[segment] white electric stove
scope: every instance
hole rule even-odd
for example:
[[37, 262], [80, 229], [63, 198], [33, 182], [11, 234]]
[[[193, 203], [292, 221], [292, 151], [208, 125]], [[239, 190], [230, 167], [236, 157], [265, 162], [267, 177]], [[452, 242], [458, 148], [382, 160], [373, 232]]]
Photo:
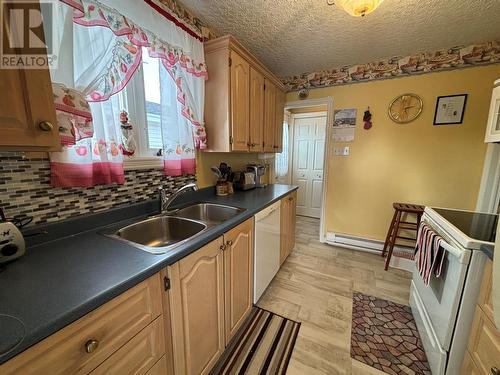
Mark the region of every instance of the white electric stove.
[[440, 277], [432, 276], [429, 286], [425, 286], [418, 272], [414, 272], [411, 286], [410, 303], [417, 326], [433, 375], [454, 375], [459, 374], [467, 344], [474, 313], [474, 308], [478, 297], [486, 255], [478, 250], [482, 244], [493, 245], [497, 225], [498, 215], [489, 214], [458, 210], [426, 207], [422, 220], [431, 226], [447, 243], [442, 246], [446, 253], [444, 267]]

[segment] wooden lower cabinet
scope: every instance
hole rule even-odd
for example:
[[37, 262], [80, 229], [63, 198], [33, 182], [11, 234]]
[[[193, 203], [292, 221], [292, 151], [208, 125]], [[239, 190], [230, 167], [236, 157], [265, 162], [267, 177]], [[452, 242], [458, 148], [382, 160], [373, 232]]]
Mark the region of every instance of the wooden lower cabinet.
[[482, 310], [479, 306], [476, 306], [476, 310], [472, 327], [468, 350], [473, 361], [479, 370], [485, 374], [500, 374], [500, 333], [492, 322]]
[[148, 375], [164, 375], [169, 374], [166, 356], [164, 356], [145, 374]]
[[281, 199], [280, 226], [280, 231], [281, 235], [280, 244], [280, 264], [282, 264], [294, 248], [295, 244], [296, 222], [296, 214], [297, 192], [295, 191]]
[[461, 375], [479, 374], [484, 375], [500, 375], [500, 330], [497, 329], [493, 320], [493, 308], [491, 302], [492, 280], [492, 261], [488, 260], [485, 267], [480, 294], [476, 308], [467, 349], [462, 366]]
[[462, 365], [461, 374], [462, 375], [480, 375], [482, 374], [476, 366], [471, 357], [469, 353], [466, 350], [464, 357], [464, 361]]
[[252, 307], [253, 285], [253, 251], [254, 219], [253, 218], [234, 228], [222, 236], [166, 269], [170, 282], [170, 289], [168, 293], [172, 333], [172, 345], [175, 374], [197, 375], [209, 373], [223, 352], [227, 344], [240, 327]]
[[107, 374], [188, 375], [208, 374], [223, 352], [228, 343], [238, 330], [253, 307], [254, 218], [251, 218], [203, 247], [127, 291], [0, 366], [0, 375], [72, 374], [91, 375]]
[[131, 374], [135, 375], [144, 374], [150, 369], [164, 356], [165, 350], [164, 338], [163, 317], [160, 316], [146, 328], [140, 332], [128, 342], [96, 369], [90, 375], [116, 375]]
[[223, 257], [223, 238], [220, 237], [183, 259], [168, 268], [171, 288], [169, 292], [170, 297], [171, 323], [172, 330], [175, 373], [188, 375], [207, 374], [224, 350], [224, 302]]
[[250, 312], [253, 304], [253, 250], [254, 228], [254, 219], [252, 218], [229, 231], [224, 236], [225, 245], [224, 256], [225, 292], [225, 338], [227, 344], [238, 330]]

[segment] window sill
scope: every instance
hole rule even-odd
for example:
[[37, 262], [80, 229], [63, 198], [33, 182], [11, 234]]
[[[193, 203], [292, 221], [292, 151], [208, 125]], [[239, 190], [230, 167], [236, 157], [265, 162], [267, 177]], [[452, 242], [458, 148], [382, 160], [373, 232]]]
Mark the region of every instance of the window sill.
[[124, 170], [128, 171], [129, 170], [136, 170], [159, 169], [163, 169], [163, 159], [160, 157], [135, 157], [137, 158], [124, 159]]

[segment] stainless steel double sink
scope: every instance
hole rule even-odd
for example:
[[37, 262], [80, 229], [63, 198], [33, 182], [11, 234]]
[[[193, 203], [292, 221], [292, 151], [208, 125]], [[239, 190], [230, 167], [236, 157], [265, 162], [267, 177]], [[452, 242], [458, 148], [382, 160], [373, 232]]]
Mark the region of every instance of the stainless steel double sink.
[[163, 254], [190, 240], [201, 234], [208, 228], [220, 224], [246, 210], [244, 209], [230, 206], [208, 203], [198, 203], [177, 210], [167, 215], [158, 215], [123, 227], [108, 235], [108, 236], [128, 243], [142, 250], [155, 254]]

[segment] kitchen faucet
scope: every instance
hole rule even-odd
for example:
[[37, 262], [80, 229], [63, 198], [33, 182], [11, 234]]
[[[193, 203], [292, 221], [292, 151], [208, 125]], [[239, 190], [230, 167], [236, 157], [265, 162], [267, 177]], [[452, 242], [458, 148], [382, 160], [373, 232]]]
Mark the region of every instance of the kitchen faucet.
[[178, 196], [189, 189], [196, 191], [198, 190], [196, 183], [189, 183], [176, 190], [168, 197], [163, 187], [159, 187], [160, 201], [160, 214], [169, 213], [175, 212], [177, 210], [171, 210], [167, 209]]

